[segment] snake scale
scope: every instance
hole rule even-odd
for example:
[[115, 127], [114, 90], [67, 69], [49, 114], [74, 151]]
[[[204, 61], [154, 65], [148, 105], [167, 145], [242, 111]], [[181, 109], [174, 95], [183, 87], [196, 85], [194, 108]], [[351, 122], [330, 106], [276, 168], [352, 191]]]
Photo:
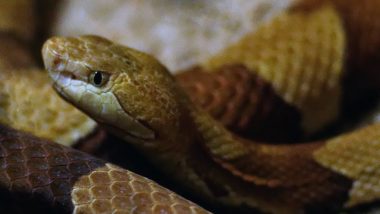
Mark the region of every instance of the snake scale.
[[[328, 0], [302, 2], [195, 68], [174, 77], [154, 57], [97, 36], [53, 37], [45, 43], [42, 52], [45, 66], [54, 83], [55, 90], [66, 100], [87, 114], [108, 130], [124, 139], [138, 149], [158, 168], [171, 179], [205, 200], [236, 207], [245, 206], [265, 212], [280, 213], [295, 213], [307, 211], [333, 211], [352, 208], [377, 201], [380, 197], [379, 131], [380, 127], [376, 124], [341, 135], [302, 144], [295, 143], [305, 135], [317, 132], [338, 119], [345, 106], [359, 99], [366, 90], [378, 88], [378, 74], [380, 50], [380, 28], [377, 10], [380, 6], [379, 0], [355, 1]], [[7, 200], [4, 209], [20, 210], [18, 203], [36, 206], [38, 210], [51, 208], [60, 211], [117, 213], [123, 205], [123, 212], [194, 213], [207, 213], [203, 209], [145, 178], [77, 151], [4, 127], [0, 127], [2, 174], [0, 182]], [[34, 200], [47, 201], [49, 205], [33, 204]], [[25, 201], [19, 194], [32, 197]]]

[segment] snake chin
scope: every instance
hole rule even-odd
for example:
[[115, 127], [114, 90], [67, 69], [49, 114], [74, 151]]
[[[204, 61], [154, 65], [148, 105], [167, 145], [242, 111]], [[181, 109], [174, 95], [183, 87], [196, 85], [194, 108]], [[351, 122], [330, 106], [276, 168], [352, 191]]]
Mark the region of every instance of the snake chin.
[[56, 82], [53, 83], [53, 88], [61, 98], [65, 99], [64, 100], [69, 102], [68, 96], [60, 85]]

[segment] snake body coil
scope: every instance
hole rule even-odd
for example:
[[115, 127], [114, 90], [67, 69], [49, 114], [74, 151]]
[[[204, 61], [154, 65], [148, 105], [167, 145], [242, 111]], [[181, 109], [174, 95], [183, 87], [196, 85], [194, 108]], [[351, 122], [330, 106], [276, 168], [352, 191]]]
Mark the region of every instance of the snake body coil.
[[[134, 146], [171, 179], [205, 200], [234, 207], [246, 206], [251, 210], [278, 213], [295, 213], [307, 211], [335, 211], [377, 202], [380, 198], [380, 143], [380, 125], [376, 124], [340, 136], [300, 144], [296, 143], [304, 136], [316, 133], [346, 114], [346, 109], [370, 89], [378, 90], [379, 79], [380, 33], [378, 10], [380, 6], [379, 0], [304, 0], [193, 69], [174, 77], [154, 57], [97, 36], [55, 37], [46, 41], [42, 52], [45, 65], [57, 91], [61, 96], [105, 127]], [[0, 193], [6, 200], [0, 203], [4, 211], [23, 212], [24, 205], [36, 211], [122, 213], [208, 213], [204, 209], [149, 180], [133, 173], [85, 154], [0, 125]], [[17, 92], [29, 93], [24, 84], [14, 88], [12, 82], [35, 79], [41, 80], [28, 88], [49, 95], [53, 108], [36, 109], [47, 115], [45, 109], [55, 109], [57, 104], [65, 106], [64, 102], [53, 95], [46, 77], [34, 69], [0, 73], [0, 80], [9, 80], [0, 86], [0, 122], [53, 139], [71, 143], [79, 138], [74, 127], [87, 127], [81, 134], [86, 135], [95, 127], [94, 122], [67, 105], [63, 114], [72, 116], [73, 124], [66, 131], [39, 133], [40, 127], [20, 123], [11, 102], [15, 101], [24, 106], [26, 101]], [[9, 30], [0, 38], [12, 47], [14, 41], [10, 35], [29, 41], [32, 33], [7, 20], [0, 20], [0, 28]], [[18, 61], [11, 52], [0, 59], [0, 69], [14, 69]], [[27, 56], [16, 53], [20, 58], [20, 68], [36, 66]], [[6, 3], [7, 8], [15, 8], [13, 3]], [[25, 4], [29, 1], [18, 0]]]
[[[59, 94], [113, 132], [121, 136], [136, 147], [160, 169], [179, 183], [189, 188], [196, 194], [208, 200], [235, 206], [245, 205], [268, 212], [298, 212], [308, 210], [333, 210], [338, 207], [349, 208], [378, 200], [380, 195], [373, 188], [377, 189], [379, 148], [377, 131], [379, 126], [373, 125], [358, 131], [333, 138], [309, 143], [272, 145], [256, 141], [248, 141], [226, 130], [224, 126], [191, 102], [166, 69], [151, 56], [96, 36], [82, 36], [75, 38], [53, 38], [44, 43], [43, 54], [45, 65]], [[201, 66], [204, 71], [220, 70], [215, 75], [193, 71], [199, 77], [188, 77], [184, 74], [178, 78], [186, 88], [187, 83], [197, 91], [187, 90], [191, 94], [201, 94], [192, 98], [233, 131], [238, 132], [258, 127], [270, 118], [269, 112], [279, 111], [286, 119], [277, 118], [268, 124], [278, 124], [289, 136], [293, 132], [314, 133], [337, 119], [341, 108], [342, 91], [350, 87], [357, 88], [374, 87], [370, 84], [363, 87], [363, 78], [355, 81], [349, 78], [356, 72], [365, 72], [360, 65], [367, 65], [366, 60], [379, 54], [378, 40], [365, 40], [378, 48], [367, 50], [367, 45], [352, 39], [365, 33], [360, 29], [352, 29], [360, 23], [368, 26], [358, 14], [368, 10], [367, 5], [378, 7], [378, 1], [367, 1], [353, 10], [354, 1], [349, 8], [339, 1], [305, 1], [242, 39], [206, 62]], [[235, 78], [243, 85], [228, 87], [229, 81], [233, 84]], [[204, 88], [213, 90], [209, 101]], [[283, 123], [290, 116], [296, 118], [292, 123]], [[271, 136], [253, 136], [263, 140]], [[260, 120], [255, 111], [266, 119]], [[380, 31], [376, 30], [370, 35], [377, 35]]]
[[[363, 156], [376, 161], [378, 144], [374, 144], [370, 147], [365, 147], [353, 140], [377, 129], [377, 124], [354, 134], [330, 140], [298, 145], [270, 145], [257, 142], [244, 140], [229, 132], [219, 123], [191, 103], [166, 69], [151, 56], [117, 44], [98, 36], [82, 36], [77, 38], [66, 38], [54, 37], [46, 42], [43, 49], [43, 54], [45, 65], [54, 81], [54, 86], [61, 96], [101, 123], [111, 131], [121, 136], [139, 149], [160, 168], [175, 180], [190, 188], [197, 194], [212, 201], [217, 201], [236, 206], [244, 204], [272, 212], [295, 212], [310, 208], [331, 208], [337, 205], [351, 207], [368, 201], [359, 196], [363, 190], [374, 200], [377, 196], [360, 187], [352, 190], [348, 196], [351, 184], [362, 179], [360, 173], [353, 177], [339, 171], [340, 167], [351, 167], [351, 165], [339, 165], [347, 156], [336, 156], [337, 161], [332, 161], [327, 154], [333, 152], [345, 142], [355, 142], [352, 147], [363, 148], [363, 153], [357, 153], [357, 160], [365, 160]], [[367, 165], [363, 162], [357, 162], [358, 171], [364, 170]], [[366, 140], [373, 143], [377, 135], [367, 135]], [[335, 169], [329, 169], [330, 165], [338, 164]]]

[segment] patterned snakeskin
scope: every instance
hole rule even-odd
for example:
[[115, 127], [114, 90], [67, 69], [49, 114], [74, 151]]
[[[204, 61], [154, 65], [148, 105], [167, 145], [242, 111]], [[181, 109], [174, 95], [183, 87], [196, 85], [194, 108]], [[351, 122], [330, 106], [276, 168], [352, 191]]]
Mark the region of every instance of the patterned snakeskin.
[[158, 213], [156, 214], [167, 213], [179, 214], [186, 213], [209, 213], [198, 206], [191, 202], [180, 197], [174, 193], [162, 187], [146, 178], [111, 164], [107, 164], [104, 167], [98, 168], [86, 176], [82, 176], [74, 185], [72, 195], [75, 208], [75, 212], [82, 213], [92, 212], [93, 213], [136, 213]]
[[362, 129], [351, 134], [347, 134], [328, 141], [326, 146], [316, 151], [315, 156], [316, 160], [324, 166], [344, 175], [354, 180], [353, 186], [350, 192], [350, 198], [346, 205], [348, 207], [352, 207], [356, 205], [368, 202], [372, 202], [380, 197], [380, 184], [379, 180], [380, 170], [380, 132], [378, 131], [380, 128], [380, 124], [376, 124]]
[[274, 141], [283, 143], [293, 141], [301, 136], [300, 117], [299, 112], [296, 108], [291, 106], [279, 97], [273, 89], [270, 84], [251, 72], [243, 65], [228, 65], [222, 67], [217, 71], [211, 73], [203, 70], [199, 67], [187, 70], [175, 76], [179, 83], [190, 97], [192, 101], [206, 111], [230, 130], [240, 135], [268, 142]]
[[10, 198], [11, 204], [5, 203], [1, 203], [1, 208], [7, 208], [12, 211], [25, 212], [39, 212], [48, 210], [58, 212], [67, 213], [73, 211], [73, 205], [71, 201], [71, 192], [73, 184], [83, 175], [85, 175], [99, 167], [103, 167], [105, 163], [81, 152], [52, 143], [45, 140], [41, 140], [30, 135], [15, 131], [4, 126], [0, 126], [0, 161], [1, 165], [0, 174], [1, 179], [0, 184], [4, 198]]
[[4, 126], [0, 126], [0, 197], [5, 200], [0, 201], [1, 212], [23, 213], [47, 212], [68, 213], [73, 211], [77, 213], [209, 213], [191, 202], [162, 187], [148, 179], [75, 150], [13, 130]]
[[327, 3], [332, 4], [337, 11], [342, 21], [345, 34], [347, 38], [345, 52], [345, 64], [344, 68], [346, 73], [342, 79], [342, 84], [344, 93], [341, 112], [343, 117], [351, 119], [353, 114], [357, 114], [363, 111], [363, 103], [367, 103], [370, 98], [365, 96], [379, 90], [380, 80], [379, 70], [380, 66], [380, 13], [378, 12], [380, 7], [380, 1], [376, 0], [366, 0], [362, 1], [348, 0], [299, 0], [291, 10], [305, 13], [307, 14], [319, 7]]
[[344, 176], [323, 167], [313, 159], [312, 152], [319, 147], [323, 145], [323, 142], [319, 142], [297, 145], [288, 145], [282, 146], [261, 144], [251, 141], [245, 141], [234, 136], [224, 130], [222, 126], [217, 126], [207, 114], [197, 116], [196, 121], [198, 128], [203, 134], [205, 145], [208, 149], [211, 158], [220, 166], [227, 170], [220, 174], [204, 166], [205, 159], [203, 162], [203, 168], [198, 166], [200, 161], [192, 167], [198, 168], [203, 179], [206, 180], [209, 186], [214, 187], [219, 191], [215, 193], [215, 197], [228, 198], [228, 191], [232, 192], [231, 201], [239, 201], [253, 207], [258, 207], [262, 212], [277, 213], [298, 213], [309, 210], [318, 213], [318, 212], [338, 210], [347, 199], [347, 193], [351, 187], [352, 181]]
[[245, 64], [249, 70], [254, 71], [261, 77], [271, 83], [277, 94], [290, 104], [296, 106], [301, 112], [303, 129], [308, 133], [317, 131], [337, 118], [339, 109], [341, 90], [341, 81], [345, 46], [345, 36], [341, 20], [336, 10], [330, 5], [326, 5], [307, 13], [292, 11], [287, 11], [254, 32], [247, 35], [239, 41], [205, 62], [205, 67], [212, 70], [226, 64]]

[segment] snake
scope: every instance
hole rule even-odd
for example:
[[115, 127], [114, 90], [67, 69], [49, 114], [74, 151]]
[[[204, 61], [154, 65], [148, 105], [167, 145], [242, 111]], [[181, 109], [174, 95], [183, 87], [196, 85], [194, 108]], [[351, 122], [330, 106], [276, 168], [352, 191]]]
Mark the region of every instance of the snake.
[[[158, 60], [147, 54], [98, 36], [85, 35], [77, 37], [53, 37], [46, 41], [42, 50], [44, 64], [53, 82], [53, 87], [63, 98], [90, 116], [108, 130], [134, 146], [159, 169], [177, 183], [205, 200], [236, 207], [245, 206], [265, 212], [276, 213], [296, 213], [314, 210], [348, 209], [379, 200], [378, 187], [379, 125], [376, 124], [336, 136], [300, 144], [295, 142], [271, 144], [258, 140], [249, 140], [234, 133], [193, 102], [169, 71]], [[282, 16], [213, 57], [200, 68], [210, 71], [196, 75], [195, 79], [207, 79], [198, 88], [216, 88], [216, 107], [210, 107], [216, 111], [224, 99], [232, 99], [231, 103], [238, 103], [248, 95], [248, 101], [257, 100], [248, 107], [259, 106], [260, 99], [265, 104], [256, 111], [267, 112], [267, 117], [278, 108], [283, 111], [279, 114], [293, 114], [294, 107], [302, 116], [294, 126], [302, 129], [307, 133], [311, 133], [334, 120], [338, 115], [341, 93], [344, 88], [340, 86], [346, 58], [351, 63], [349, 56], [344, 55], [346, 40], [342, 23], [334, 6], [322, 3], [311, 13], [304, 15], [310, 5], [303, 5]], [[229, 95], [222, 88], [228, 88], [227, 80], [231, 80], [237, 91]], [[296, 20], [299, 28], [287, 34], [287, 24]], [[256, 115], [232, 106], [225, 111], [227, 115], [237, 109], [250, 115]], [[302, 47], [305, 43], [309, 47], [320, 48], [320, 51], [309, 52]], [[294, 53], [294, 55], [282, 57], [281, 51]], [[220, 84], [211, 84], [214, 76]], [[226, 115], [224, 124], [232, 123]], [[294, 105], [285, 106], [284, 100]], [[321, 33], [316, 40], [315, 31]], [[212, 69], [220, 71], [212, 74]], [[291, 74], [294, 79], [286, 79]], [[238, 84], [248, 79], [248, 83]], [[250, 122], [242, 122], [242, 127]], [[249, 91], [244, 95], [243, 88]], [[256, 87], [246, 86], [254, 83]], [[298, 54], [307, 54], [303, 58]]]
[[[105, 127], [136, 147], [160, 169], [178, 183], [206, 200], [233, 206], [243, 205], [266, 212], [280, 213], [287, 212], [292, 213], [312, 209], [350, 208], [378, 200], [378, 161], [377, 124], [333, 138], [309, 143], [297, 144], [292, 141], [299, 131], [311, 133], [325, 126], [338, 117], [342, 90], [339, 81], [346, 69], [354, 74], [350, 83], [358, 76], [365, 81], [354, 87], [376, 86], [375, 74], [365, 72], [371, 69], [364, 66], [376, 64], [378, 45], [378, 29], [368, 17], [375, 16], [378, 1], [353, 2], [331, 1], [304, 1], [308, 3], [285, 13], [272, 22], [223, 51], [198, 68], [201, 72], [196, 75], [177, 77], [184, 84], [187, 95], [165, 68], [151, 56], [95, 36], [84, 36], [77, 38], [53, 38], [46, 42], [43, 51], [45, 65], [53, 80], [55, 89], [65, 99], [86, 113]], [[96, 212], [96, 207], [100, 207], [102, 213], [115, 212], [115, 197], [105, 193], [84, 203], [78, 195], [84, 189], [97, 189], [86, 186], [75, 186], [73, 177], [69, 182], [73, 190], [71, 202], [63, 203], [64, 210], [79, 212]], [[4, 155], [9, 163], [17, 156], [28, 158], [28, 140], [40, 141], [30, 136], [11, 134], [16, 131], [3, 127], [2, 139], [13, 139], [26, 145], [19, 148], [1, 148], [13, 156]], [[275, 136], [292, 144], [274, 145], [243, 139], [233, 133], [251, 134], [259, 128], [270, 131], [253, 133], [253, 137], [262, 140]], [[214, 102], [208, 105], [211, 116], [188, 99], [188, 94], [195, 103], [199, 98], [211, 96]], [[189, 201], [178, 213], [190, 212], [201, 213], [205, 211]], [[41, 159], [48, 160], [54, 149], [72, 151], [57, 145], [51, 147], [43, 145], [45, 156]], [[129, 174], [129, 172], [103, 162], [107, 169], [101, 168], [100, 172], [117, 170]], [[8, 173], [4, 182], [13, 192], [18, 190], [6, 180], [17, 178]], [[279, 125], [280, 133], [273, 134], [272, 119]], [[33, 174], [27, 182], [28, 192], [35, 179]], [[315, 54], [308, 52], [306, 47], [321, 48]], [[291, 23], [297, 23], [293, 34], [288, 30]], [[142, 212], [146, 206], [140, 204], [135, 212]], [[140, 189], [156, 192], [157, 186]], [[148, 212], [157, 206], [148, 202]], [[213, 93], [205, 95], [212, 87], [218, 88]], [[52, 199], [51, 194], [48, 190], [43, 196]], [[245, 106], [240, 113], [236, 105]], [[287, 75], [294, 76], [293, 80], [286, 80]], [[207, 108], [208, 100], [200, 100]], [[112, 182], [104, 182], [110, 188]], [[219, 71], [206, 73], [202, 70]], [[165, 195], [176, 195], [166, 191]], [[289, 115], [296, 120], [289, 121]], [[316, 32], [322, 36], [315, 38]], [[134, 186], [132, 193], [138, 192]], [[15, 170], [7, 165], [9, 171]], [[352, 7], [359, 11], [354, 13]], [[358, 75], [355, 70], [363, 72]], [[310, 65], [305, 69], [299, 68]]]

